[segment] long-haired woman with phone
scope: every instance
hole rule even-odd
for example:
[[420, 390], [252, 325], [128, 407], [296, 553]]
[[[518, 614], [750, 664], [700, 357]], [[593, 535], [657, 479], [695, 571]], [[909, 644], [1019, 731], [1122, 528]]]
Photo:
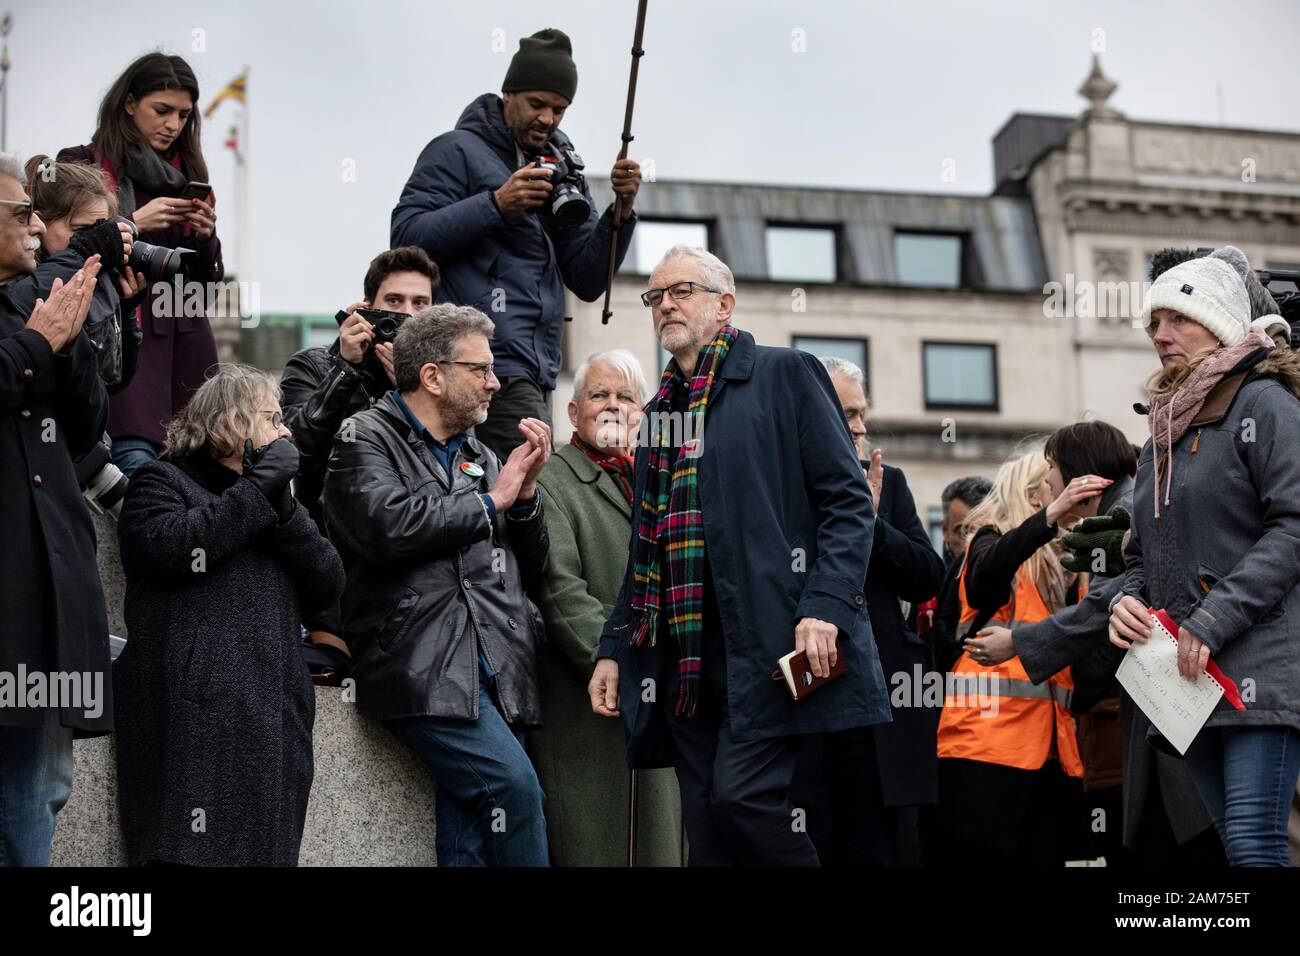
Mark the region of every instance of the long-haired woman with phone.
[[173, 275], [148, 274], [149, 289], [140, 314], [143, 336], [137, 372], [130, 385], [110, 401], [109, 429], [115, 462], [127, 474], [159, 454], [169, 421], [190, 398], [218, 362], [216, 343], [205, 309], [194, 310], [192, 302], [211, 302], [211, 284], [222, 281], [224, 271], [212, 192], [199, 199], [196, 194], [209, 179], [200, 144], [199, 86], [192, 68], [179, 56], [151, 53], [134, 60], [112, 85], [101, 102], [97, 126], [90, 144], [61, 150], [58, 160], [97, 166], [103, 171], [115, 195], [119, 213], [135, 222], [139, 241], [170, 249], [185, 248], [195, 253], [185, 258], [184, 284], [180, 295]]

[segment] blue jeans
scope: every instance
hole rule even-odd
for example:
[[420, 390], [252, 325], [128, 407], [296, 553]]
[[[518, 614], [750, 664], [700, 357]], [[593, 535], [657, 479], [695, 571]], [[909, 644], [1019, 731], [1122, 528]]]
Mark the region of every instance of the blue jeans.
[[0, 866], [48, 866], [57, 813], [62, 809], [71, 794], [74, 768], [71, 729], [60, 726], [57, 711], [47, 713], [46, 725], [38, 727], [0, 727]]
[[113, 463], [129, 478], [141, 465], [157, 460], [161, 449], [153, 443], [143, 438], [131, 437], [113, 439], [111, 453]]
[[1203, 729], [1186, 754], [1188, 767], [1225, 848], [1230, 866], [1289, 866], [1287, 826], [1290, 803], [1300, 771], [1300, 734], [1287, 728], [1254, 726], [1235, 728], [1216, 727]]
[[480, 691], [478, 720], [424, 716], [402, 718], [384, 722], [396, 737], [425, 761], [436, 781], [436, 848], [438, 866], [549, 866], [549, 854], [543, 808], [544, 795], [533, 767], [523, 747], [523, 734], [513, 732], [500, 714], [485, 684]]

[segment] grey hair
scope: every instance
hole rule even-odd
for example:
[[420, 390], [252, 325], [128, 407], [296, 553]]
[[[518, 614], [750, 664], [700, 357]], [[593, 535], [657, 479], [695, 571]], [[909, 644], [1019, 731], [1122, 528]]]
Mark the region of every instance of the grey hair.
[[408, 318], [399, 327], [394, 343], [394, 369], [397, 389], [402, 392], [412, 392], [420, 386], [420, 370], [427, 364], [453, 361], [459, 340], [467, 336], [478, 334], [491, 340], [494, 334], [494, 323], [481, 311], [473, 307], [444, 304], [435, 304]]
[[734, 277], [729, 267], [715, 255], [700, 247], [679, 244], [673, 246], [667, 250], [653, 271], [656, 271], [669, 261], [680, 258], [696, 260], [705, 281], [718, 290], [734, 295], [736, 291]]
[[170, 423], [160, 458], [181, 459], [203, 451], [218, 459], [242, 454], [245, 440], [253, 437], [258, 429], [261, 399], [268, 398], [278, 401], [279, 389], [273, 377], [263, 370], [240, 364], [223, 364], [216, 367], [215, 373], [203, 383]]
[[27, 176], [23, 164], [16, 154], [5, 152], [0, 154], [0, 175], [7, 175], [17, 180], [20, 185], [25, 186], [27, 182]]
[[866, 381], [863, 371], [855, 364], [845, 359], [835, 356], [820, 356], [819, 360], [833, 378], [838, 375], [855, 381], [857, 385], [865, 391]]
[[573, 396], [575, 400], [585, 391], [587, 377], [592, 366], [605, 365], [614, 369], [633, 387], [638, 403], [644, 403], [646, 399], [647, 384], [641, 365], [629, 349], [612, 349], [591, 354], [577, 370], [574, 377]]

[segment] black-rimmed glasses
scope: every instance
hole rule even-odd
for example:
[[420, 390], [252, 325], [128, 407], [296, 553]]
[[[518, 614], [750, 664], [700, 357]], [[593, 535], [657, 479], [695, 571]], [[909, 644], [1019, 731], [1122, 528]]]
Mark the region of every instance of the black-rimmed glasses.
[[443, 364], [450, 364], [463, 366], [474, 370], [480, 373], [482, 377], [484, 385], [489, 384], [489, 378], [493, 373], [494, 367], [494, 363], [479, 363], [449, 360]]
[[697, 291], [716, 293], [721, 291], [690, 281], [676, 283], [667, 287], [649, 290], [641, 295], [641, 301], [649, 308], [657, 308], [661, 303], [666, 292], [673, 300], [679, 302], [689, 298]]

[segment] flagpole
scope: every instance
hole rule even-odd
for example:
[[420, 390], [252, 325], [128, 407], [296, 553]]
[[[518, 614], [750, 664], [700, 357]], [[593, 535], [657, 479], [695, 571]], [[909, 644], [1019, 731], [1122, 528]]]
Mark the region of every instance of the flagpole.
[[241, 120], [242, 132], [240, 148], [237, 152], [237, 175], [240, 182], [239, 195], [239, 243], [237, 280], [247, 281], [246, 269], [249, 261], [249, 251], [248, 247], [249, 229], [248, 222], [249, 194], [248, 160], [250, 154], [248, 82], [250, 68], [246, 64], [243, 69], [244, 85], [244, 97]]

